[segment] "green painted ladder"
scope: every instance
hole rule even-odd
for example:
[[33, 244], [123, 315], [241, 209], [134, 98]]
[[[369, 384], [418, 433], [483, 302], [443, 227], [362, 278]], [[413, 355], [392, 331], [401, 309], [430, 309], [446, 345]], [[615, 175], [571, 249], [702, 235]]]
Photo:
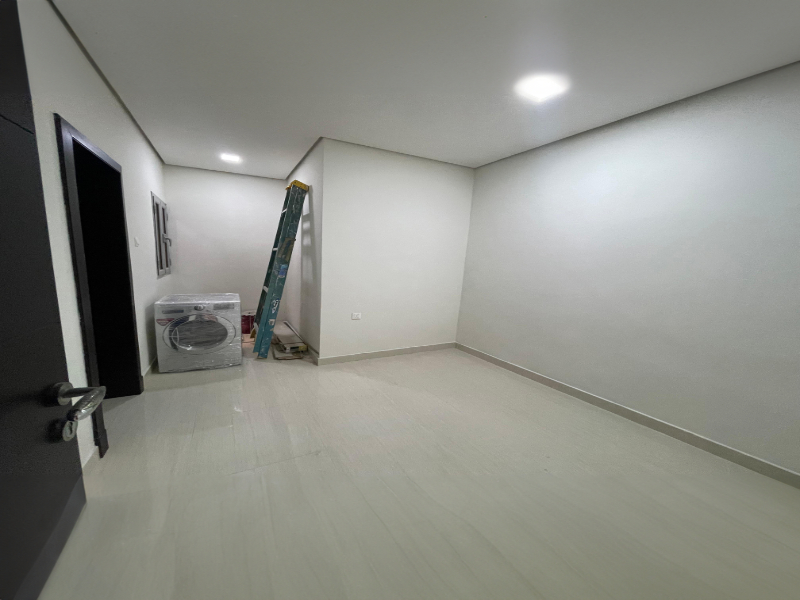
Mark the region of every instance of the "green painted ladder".
[[260, 359], [268, 357], [271, 342], [291, 257], [302, 212], [303, 204], [308, 191], [308, 186], [296, 180], [286, 188], [286, 195], [270, 259], [255, 318], [255, 324], [257, 333], [254, 349]]

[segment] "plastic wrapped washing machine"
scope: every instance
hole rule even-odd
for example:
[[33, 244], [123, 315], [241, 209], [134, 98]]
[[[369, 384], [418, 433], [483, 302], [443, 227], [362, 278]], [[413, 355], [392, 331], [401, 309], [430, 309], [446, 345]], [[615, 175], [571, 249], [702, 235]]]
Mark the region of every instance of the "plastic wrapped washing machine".
[[227, 367], [242, 364], [241, 331], [241, 306], [239, 294], [216, 293], [212, 294], [185, 294], [165, 296], [155, 303], [155, 322], [159, 372], [174, 372]]

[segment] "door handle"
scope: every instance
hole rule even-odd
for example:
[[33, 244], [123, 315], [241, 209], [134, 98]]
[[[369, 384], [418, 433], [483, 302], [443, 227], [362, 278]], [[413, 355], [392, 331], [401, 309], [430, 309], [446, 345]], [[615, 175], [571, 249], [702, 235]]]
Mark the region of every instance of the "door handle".
[[74, 388], [68, 381], [54, 385], [52, 389], [52, 397], [61, 405], [69, 405], [72, 398], [80, 397], [67, 414], [62, 424], [62, 437], [64, 441], [71, 441], [76, 436], [78, 421], [86, 418], [94, 412], [104, 399], [106, 392], [106, 386], [78, 388]]

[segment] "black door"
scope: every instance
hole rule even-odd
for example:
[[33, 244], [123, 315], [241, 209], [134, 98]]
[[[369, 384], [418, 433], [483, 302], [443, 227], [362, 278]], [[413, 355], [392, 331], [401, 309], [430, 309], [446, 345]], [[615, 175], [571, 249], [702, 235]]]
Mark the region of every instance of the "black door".
[[39, 164], [16, 2], [0, 0], [0, 278], [2, 310], [0, 321], [0, 600], [36, 599], [86, 501], [76, 438], [66, 442], [57, 430], [70, 409], [47, 396], [53, 384], [67, 381], [67, 371], [49, 242]]
[[[89, 385], [107, 387], [106, 398], [140, 395], [143, 391], [131, 266], [127, 233], [121, 166], [58, 115], [54, 116], [67, 209], [74, 269], [79, 303]], [[94, 413], [96, 442], [102, 457], [109, 446], [102, 420], [102, 408]]]

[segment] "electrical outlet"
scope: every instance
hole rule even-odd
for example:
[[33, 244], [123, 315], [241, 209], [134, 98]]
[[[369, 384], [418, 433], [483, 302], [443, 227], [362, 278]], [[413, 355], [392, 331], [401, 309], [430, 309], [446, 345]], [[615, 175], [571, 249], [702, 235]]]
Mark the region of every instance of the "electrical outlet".
[[351, 314], [351, 319], [354, 320], [361, 320], [362, 317], [360, 312], [355, 312]]

